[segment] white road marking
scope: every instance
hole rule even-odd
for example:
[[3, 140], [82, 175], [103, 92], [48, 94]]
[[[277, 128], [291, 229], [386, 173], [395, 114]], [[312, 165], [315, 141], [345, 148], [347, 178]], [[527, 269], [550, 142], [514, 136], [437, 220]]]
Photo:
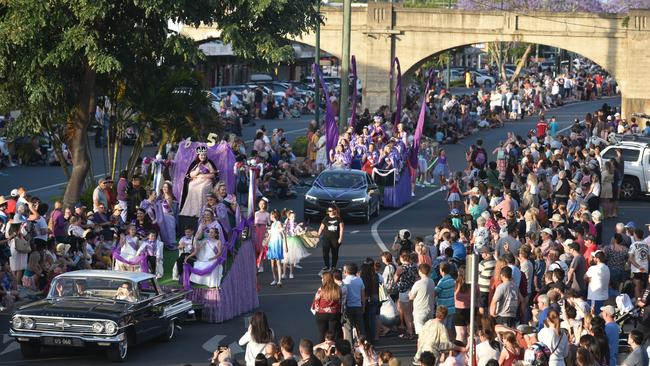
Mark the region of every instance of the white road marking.
[[241, 348], [237, 342], [233, 342], [228, 346], [230, 349], [232, 354], [235, 355], [240, 354], [244, 352], [244, 349]]
[[442, 191], [440, 187], [439, 189], [433, 191], [418, 199], [387, 215], [382, 217], [373, 224], [371, 228], [371, 232], [373, 239], [380, 249], [382, 251], [389, 251], [388, 247], [386, 246], [378, 232], [378, 228], [380, 224], [389, 219], [393, 217], [410, 208], [416, 204], [421, 202], [429, 198]]
[[[307, 130], [306, 126], [305, 128], [296, 129], [287, 131], [284, 132], [284, 135], [292, 134], [305, 131]], [[252, 139], [250, 140], [245, 141], [246, 144], [251, 143], [255, 141]]]
[[14, 338], [6, 334], [3, 334], [3, 344], [7, 344], [5, 348], [0, 352], [0, 356], [3, 355], [13, 352], [19, 349], [20, 348], [18, 343], [14, 340]]
[[[64, 185], [68, 183], [67, 181], [65, 182], [59, 183], [34, 189], [27, 189], [28, 193], [31, 193], [49, 189], [59, 187]], [[107, 174], [105, 173], [101, 174], [99, 174], [94, 176], [94, 178], [98, 178]]]
[[353, 234], [356, 234], [360, 232], [359, 230], [354, 230], [349, 233]]
[[222, 340], [226, 338], [226, 335], [215, 335], [204, 343], [202, 346], [202, 348], [211, 354], [216, 350]]

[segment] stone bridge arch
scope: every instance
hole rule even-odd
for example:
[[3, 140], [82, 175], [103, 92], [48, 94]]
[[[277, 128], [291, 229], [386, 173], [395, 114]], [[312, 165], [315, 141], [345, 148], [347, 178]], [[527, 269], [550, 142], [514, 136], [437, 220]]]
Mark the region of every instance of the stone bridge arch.
[[[533, 12], [519, 13], [503, 11], [471, 11], [418, 8], [403, 8], [400, 3], [384, 2], [370, 2], [366, 5], [353, 7], [351, 29], [351, 53], [356, 56], [359, 76], [363, 83], [363, 106], [373, 109], [391, 102], [392, 81], [388, 77], [392, 59], [398, 56], [403, 70], [411, 70], [424, 60], [439, 52], [464, 45], [500, 41], [506, 42], [513, 41], [541, 44], [557, 47], [579, 54], [598, 64], [615, 77], [622, 91], [622, 104], [624, 117], [634, 112], [650, 113], [650, 89], [646, 86], [650, 77], [650, 10], [634, 10], [627, 14]], [[321, 26], [321, 49], [340, 58], [343, 17], [341, 6], [324, 6], [320, 7], [326, 24]], [[186, 27], [180, 32], [198, 40], [204, 33], [215, 32], [208, 27], [191, 30]], [[316, 38], [313, 32], [294, 39], [314, 47]]]

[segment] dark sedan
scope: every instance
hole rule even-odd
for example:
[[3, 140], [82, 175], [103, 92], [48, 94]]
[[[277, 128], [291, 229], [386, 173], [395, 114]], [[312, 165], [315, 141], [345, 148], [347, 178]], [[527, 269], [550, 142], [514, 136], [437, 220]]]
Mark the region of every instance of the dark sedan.
[[112, 361], [125, 361], [127, 354], [128, 346], [154, 338], [169, 341], [174, 337], [177, 324], [193, 313], [191, 301], [185, 299], [186, 291], [161, 292], [154, 275], [146, 273], [97, 270], [83, 270], [65, 273], [58, 276], [52, 281], [51, 289], [46, 299], [20, 307], [13, 315], [9, 334], [18, 341], [24, 357], [30, 358], [38, 355], [43, 346], [66, 347], [97, 347], [106, 351], [107, 358]]
[[378, 216], [380, 208], [380, 190], [370, 175], [363, 171], [357, 170], [332, 169], [324, 171], [318, 176], [313, 185], [305, 195], [304, 202], [304, 219], [323, 217], [328, 207], [333, 203], [338, 206], [344, 219], [360, 219], [365, 223], [369, 222], [371, 216]]

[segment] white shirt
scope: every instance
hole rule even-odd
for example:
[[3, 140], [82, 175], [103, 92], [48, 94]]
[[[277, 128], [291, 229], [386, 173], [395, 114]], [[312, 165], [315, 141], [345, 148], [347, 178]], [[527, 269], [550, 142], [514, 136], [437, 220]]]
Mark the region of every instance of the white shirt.
[[[267, 343], [258, 343], [253, 340], [250, 333], [250, 325], [248, 331], [242, 336], [238, 342], [240, 346], [246, 345], [245, 358], [245, 362], [246, 366], [255, 366], [255, 359], [258, 353], [263, 353]], [[274, 338], [273, 331], [272, 329], [271, 332], [272, 338]]]
[[559, 337], [552, 328], [543, 327], [538, 334], [538, 340], [549, 348], [552, 353], [549, 360], [549, 366], [564, 366], [565, 364], [564, 358], [568, 355], [569, 348], [568, 347], [568, 336], [562, 332]]
[[500, 356], [500, 351], [493, 348], [489, 343], [489, 341], [483, 341], [476, 346], [476, 355], [478, 363], [478, 366], [485, 366], [490, 359], [498, 360]]
[[648, 269], [648, 256], [650, 249], [647, 244], [642, 241], [638, 241], [631, 244], [628, 255], [634, 255], [634, 260], [635, 258], [636, 263], [640, 265], [640, 268], [631, 263], [631, 273], [639, 273], [643, 268], [647, 273]]
[[427, 277], [428, 278], [420, 279], [415, 282], [410, 291], [408, 296], [414, 296], [413, 303], [413, 315], [425, 316], [431, 313], [434, 307], [435, 301], [435, 286], [434, 281]]
[[608, 286], [610, 278], [610, 273], [609, 268], [604, 264], [600, 263], [595, 265], [590, 266], [586, 273], [586, 275], [589, 279], [587, 299], [592, 300], [607, 300], [609, 296], [608, 295]]

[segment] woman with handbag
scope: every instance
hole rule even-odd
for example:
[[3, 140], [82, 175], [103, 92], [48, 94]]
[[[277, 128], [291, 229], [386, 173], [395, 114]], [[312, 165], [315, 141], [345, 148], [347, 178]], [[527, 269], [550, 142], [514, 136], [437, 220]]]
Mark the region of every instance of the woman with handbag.
[[31, 247], [29, 242], [23, 238], [20, 229], [22, 222], [23, 221], [15, 219], [11, 221], [10, 225], [6, 225], [6, 231], [5, 235], [8, 240], [9, 247], [11, 255], [9, 258], [9, 263], [12, 273], [17, 278], [18, 283], [22, 283], [23, 272], [27, 267], [28, 256], [31, 251]]
[[342, 295], [341, 287], [335, 281], [332, 272], [324, 272], [321, 279], [323, 283], [316, 293], [311, 308], [315, 315], [321, 342], [325, 340], [325, 334], [330, 331], [335, 335], [335, 339], [339, 338], [341, 334]]

